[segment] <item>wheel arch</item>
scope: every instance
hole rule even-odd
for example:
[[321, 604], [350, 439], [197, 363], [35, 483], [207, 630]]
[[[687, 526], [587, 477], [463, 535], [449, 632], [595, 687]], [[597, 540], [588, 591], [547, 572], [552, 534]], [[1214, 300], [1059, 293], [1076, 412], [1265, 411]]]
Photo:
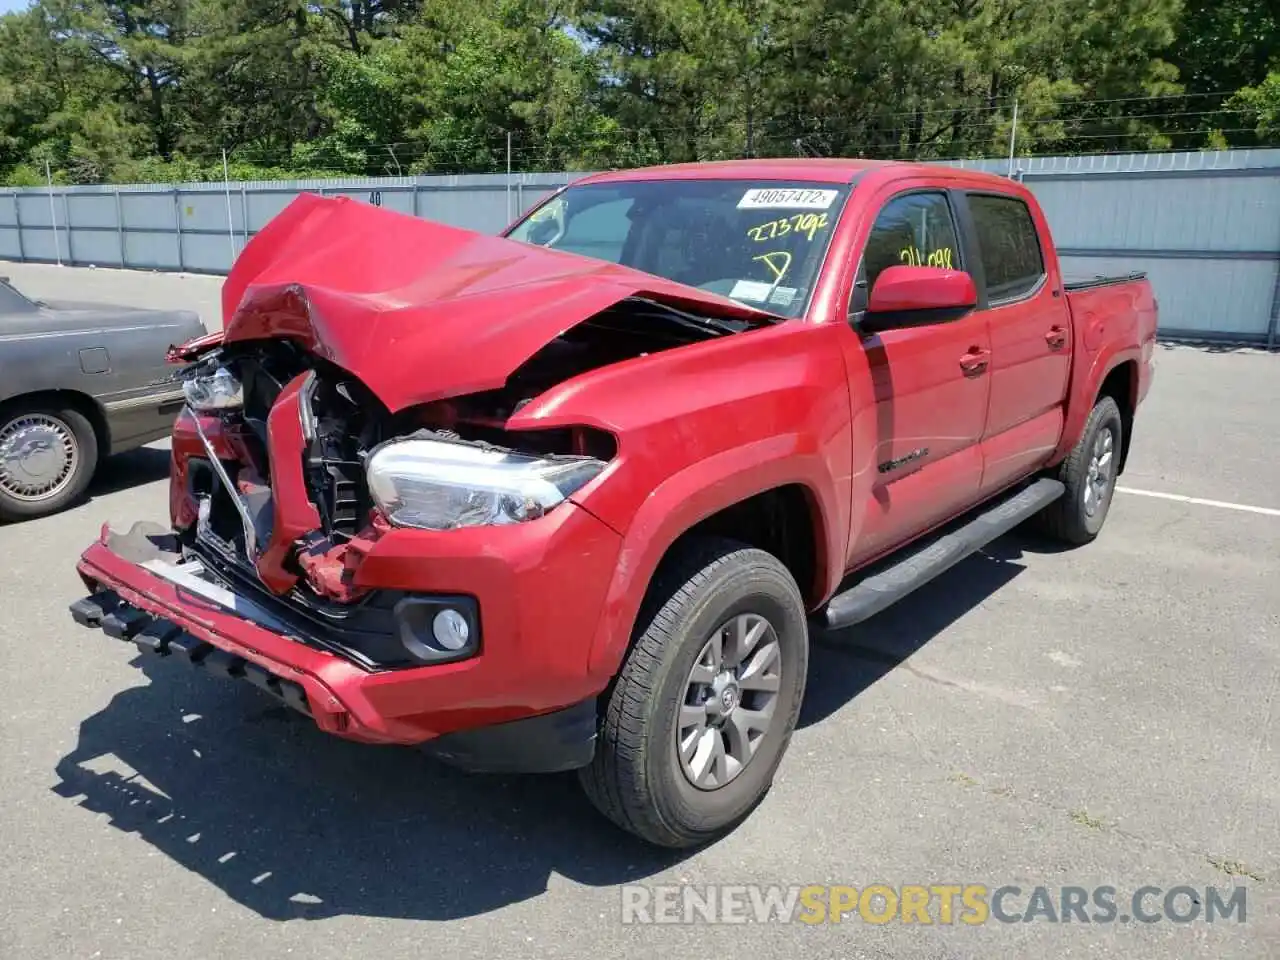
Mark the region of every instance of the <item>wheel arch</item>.
[[1130, 359], [1121, 361], [1109, 370], [1100, 385], [1094, 403], [1104, 397], [1111, 397], [1119, 409], [1121, 417], [1121, 448], [1117, 475], [1124, 472], [1130, 447], [1134, 418], [1138, 400], [1139, 378], [1138, 361]]
[[635, 626], [660, 566], [692, 538], [702, 535], [732, 538], [776, 555], [796, 579], [807, 608], [816, 609], [839, 581], [842, 544], [837, 543], [830, 520], [839, 514], [832, 499], [834, 487], [825, 487], [796, 472], [797, 457], [744, 466], [729, 475], [708, 479], [705, 460], [696, 472], [700, 481], [692, 491], [686, 489], [690, 470], [671, 479], [648, 499], [628, 531], [605, 605], [605, 612], [590, 651], [588, 669], [592, 675], [612, 679], [629, 650]]
[[93, 429], [100, 459], [109, 453], [111, 441], [109, 428], [105, 411], [99, 402], [89, 395], [75, 390], [51, 389], [18, 394], [0, 401], [0, 418], [19, 408], [37, 407], [51, 411], [70, 408], [82, 414], [89, 422]]
[[722, 508], [699, 521], [679, 535], [665, 550], [657, 568], [694, 539], [715, 537], [738, 541], [771, 554], [785, 566], [795, 580], [808, 607], [818, 606], [825, 593], [825, 564], [819, 561], [819, 540], [825, 529], [820, 506], [809, 488], [800, 483], [790, 483], [760, 491]]
[[1066, 458], [1082, 436], [1090, 414], [1102, 396], [1111, 396], [1121, 410], [1122, 420], [1121, 471], [1127, 456], [1134, 417], [1139, 399], [1139, 349], [1133, 348], [1096, 356], [1090, 361], [1082, 362], [1073, 371], [1062, 433], [1056, 450], [1047, 464], [1054, 468]]

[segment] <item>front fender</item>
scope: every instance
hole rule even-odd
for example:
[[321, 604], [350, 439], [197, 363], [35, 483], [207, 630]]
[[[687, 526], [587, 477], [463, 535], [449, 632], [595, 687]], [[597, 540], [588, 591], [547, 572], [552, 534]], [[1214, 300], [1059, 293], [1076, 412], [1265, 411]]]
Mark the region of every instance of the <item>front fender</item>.
[[844, 545], [839, 540], [839, 525], [830, 519], [841, 514], [835, 498], [836, 485], [819, 450], [797, 433], [766, 438], [724, 451], [690, 465], [660, 483], [644, 501], [630, 523], [606, 597], [601, 620], [589, 654], [588, 671], [594, 678], [614, 677], [629, 644], [633, 627], [648, 587], [660, 563], [674, 541], [702, 520], [751, 496], [794, 483], [807, 491], [817, 548], [815, 583], [799, 585], [806, 596], [828, 596], [838, 584]]
[[793, 483], [805, 491], [814, 527], [819, 582], [800, 586], [813, 603], [833, 591], [843, 566], [849, 524], [851, 465], [850, 400], [846, 373], [835, 326], [788, 323], [680, 347], [602, 367], [570, 379], [535, 398], [507, 421], [509, 431], [591, 426], [617, 437], [618, 452], [602, 474], [575, 494], [573, 500], [624, 538], [589, 657], [588, 671], [605, 682], [614, 674], [627, 647], [643, 597], [662, 557], [679, 536], [705, 518], [757, 494]]

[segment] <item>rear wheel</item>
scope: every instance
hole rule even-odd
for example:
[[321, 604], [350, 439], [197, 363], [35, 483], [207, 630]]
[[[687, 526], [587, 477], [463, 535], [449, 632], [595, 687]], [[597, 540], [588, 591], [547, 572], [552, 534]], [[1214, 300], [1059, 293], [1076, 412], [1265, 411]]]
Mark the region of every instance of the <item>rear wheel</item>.
[[808, 640], [803, 600], [792, 576], [774, 556], [736, 542], [710, 539], [691, 543], [659, 572], [637, 626], [637, 637], [608, 698], [594, 762], [579, 775], [592, 802], [615, 823], [651, 843], [668, 847], [689, 847], [721, 835], [746, 816], [766, 794], [795, 726], [806, 680]]
[[97, 438], [90, 422], [76, 409], [23, 404], [0, 412], [0, 519], [12, 521], [36, 518], [61, 510], [82, 496], [96, 468], [98, 456]]
[[1066, 487], [1066, 493], [1046, 509], [1040, 518], [1040, 527], [1051, 537], [1073, 545], [1082, 545], [1096, 538], [1107, 516], [1116, 485], [1123, 438], [1123, 425], [1118, 406], [1112, 397], [1106, 396], [1099, 399], [1092, 411], [1079, 441], [1058, 469], [1058, 478]]

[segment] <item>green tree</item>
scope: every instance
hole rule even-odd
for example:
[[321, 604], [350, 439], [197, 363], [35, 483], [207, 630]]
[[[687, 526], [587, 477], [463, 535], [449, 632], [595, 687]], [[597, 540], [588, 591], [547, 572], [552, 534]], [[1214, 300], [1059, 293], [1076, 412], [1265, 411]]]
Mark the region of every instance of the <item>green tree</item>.
[[[113, 67], [82, 56], [82, 52], [56, 38], [49, 11], [39, 5], [29, 10], [0, 19], [0, 163], [9, 168], [22, 167], [35, 171], [43, 181], [46, 162], [58, 173], [58, 178], [79, 182], [97, 182], [111, 177], [119, 162], [153, 149], [148, 130], [130, 98], [119, 96], [119, 74]], [[30, 179], [28, 171], [18, 175]]]
[[394, 32], [398, 26], [411, 21], [422, 5], [422, 0], [325, 0], [307, 4], [308, 8], [337, 28], [342, 43], [353, 53], [358, 55], [366, 51], [374, 38]]
[[236, 176], [504, 170], [509, 142], [515, 169], [583, 168], [760, 155], [849, 155], [933, 158], [1001, 155], [1009, 149], [1017, 103], [1017, 153], [1090, 152], [1277, 143], [1275, 59], [1280, 48], [1275, 0], [915, 0], [394, 0], [36, 0], [29, 11], [0, 16], [0, 174], [20, 183], [42, 176], [45, 162], [64, 180], [211, 178], [221, 176], [223, 149]]
[[1215, 95], [1259, 84], [1265, 79], [1272, 59], [1280, 55], [1280, 9], [1274, 0], [1184, 0], [1184, 7], [1177, 23], [1177, 39], [1172, 52], [1172, 59], [1179, 71], [1179, 79], [1190, 93]]
[[251, 158], [264, 165], [289, 165], [295, 146], [312, 141], [324, 131], [319, 98], [326, 76], [324, 57], [329, 50], [324, 28], [302, 0], [200, 0], [192, 12], [200, 36], [188, 52], [183, 100], [186, 116], [182, 141], [186, 152], [212, 161], [224, 146], [243, 158]]
[[1230, 145], [1247, 146], [1274, 141], [1274, 128], [1253, 124], [1259, 95], [1264, 97], [1269, 69], [1274, 70], [1276, 58], [1280, 57], [1280, 9], [1274, 0], [1185, 0], [1171, 57], [1189, 96], [1179, 107], [1179, 125], [1185, 132], [1181, 138], [1182, 145], [1192, 148], [1207, 145], [1223, 147]]
[[568, 22], [558, 3], [539, 0], [477, 0], [467, 5], [442, 5], [428, 9], [404, 31], [387, 55], [407, 116], [408, 154], [415, 172], [504, 169], [508, 133], [513, 146], [513, 163], [517, 169], [595, 166], [616, 150], [617, 123], [601, 113], [595, 60], [567, 32]]
[[72, 59], [104, 68], [113, 77], [118, 103], [128, 119], [147, 125], [151, 142], [139, 146], [168, 158], [177, 143], [177, 124], [170, 98], [181, 80], [184, 41], [186, 37], [189, 0], [40, 0], [36, 8], [43, 12], [60, 48]]
[[770, 0], [608, 0], [590, 5], [580, 16], [584, 32], [601, 48], [612, 83], [607, 89], [611, 109], [626, 127], [653, 132], [663, 158], [673, 160], [747, 154], [759, 151], [880, 156], [963, 156], [989, 153], [1008, 142], [1013, 100], [1019, 100], [1025, 144], [1125, 137], [1140, 139], [1151, 132], [1116, 108], [1060, 123], [1063, 102], [1096, 97], [1123, 100], [1169, 91], [1174, 72], [1157, 54], [1172, 41], [1179, 0], [1116, 0], [1106, 5], [1080, 0], [925, 0], [909, 5], [893, 0], [810, 0], [786, 4]]
[[1228, 103], [1228, 108], [1238, 110], [1255, 124], [1254, 132], [1261, 142], [1275, 143], [1280, 137], [1280, 68], [1269, 73], [1259, 84], [1242, 88]]
[[768, 67], [777, 49], [771, 33], [782, 5], [774, 0], [605, 0], [587, 5], [576, 16], [576, 27], [598, 52], [605, 79], [601, 95], [607, 111], [616, 118], [635, 150], [653, 149], [664, 162], [754, 153], [757, 129], [773, 107], [764, 89]]

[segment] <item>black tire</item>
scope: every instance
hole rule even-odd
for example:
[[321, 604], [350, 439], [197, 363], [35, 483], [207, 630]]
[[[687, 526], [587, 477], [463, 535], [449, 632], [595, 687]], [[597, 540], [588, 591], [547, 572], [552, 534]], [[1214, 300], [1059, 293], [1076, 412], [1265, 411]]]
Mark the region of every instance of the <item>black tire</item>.
[[[619, 826], [652, 844], [672, 848], [695, 846], [725, 833], [748, 815], [766, 794], [795, 727], [804, 691], [809, 649], [804, 602], [792, 575], [775, 556], [734, 541], [710, 538], [691, 542], [665, 562], [652, 583], [636, 625], [634, 643], [607, 698], [593, 764], [579, 771], [580, 780], [593, 805]], [[699, 788], [686, 773], [677, 749], [678, 717], [690, 691], [691, 671], [718, 629], [744, 616], [757, 623], [763, 617], [769, 630], [760, 644], [776, 644], [777, 692], [769, 694], [741, 693], [740, 705], [750, 696], [770, 696], [773, 717], [740, 771], [715, 788]], [[731, 743], [726, 731], [722, 745]]]
[[[1112, 397], [1104, 396], [1099, 399], [1091, 412], [1079, 441], [1057, 470], [1057, 477], [1066, 487], [1066, 493], [1040, 514], [1038, 528], [1052, 538], [1071, 545], [1083, 545], [1095, 539], [1103, 526], [1113, 498], [1123, 443], [1123, 423], [1118, 406]], [[1111, 432], [1110, 461], [1104, 496], [1098, 497], [1095, 486], [1091, 482], [1094, 453], [1104, 431]], [[1091, 510], [1086, 498], [1086, 490], [1097, 503]]]
[[0, 444], [8, 431], [25, 418], [32, 417], [44, 418], [64, 430], [74, 448], [74, 463], [67, 478], [45, 496], [19, 496], [16, 491], [7, 489], [4, 477], [0, 475], [0, 520], [12, 522], [43, 517], [59, 511], [78, 501], [84, 494], [96, 469], [98, 461], [98, 446], [96, 434], [90, 421], [77, 410], [65, 407], [61, 408], [39, 403], [11, 405], [0, 411]]

